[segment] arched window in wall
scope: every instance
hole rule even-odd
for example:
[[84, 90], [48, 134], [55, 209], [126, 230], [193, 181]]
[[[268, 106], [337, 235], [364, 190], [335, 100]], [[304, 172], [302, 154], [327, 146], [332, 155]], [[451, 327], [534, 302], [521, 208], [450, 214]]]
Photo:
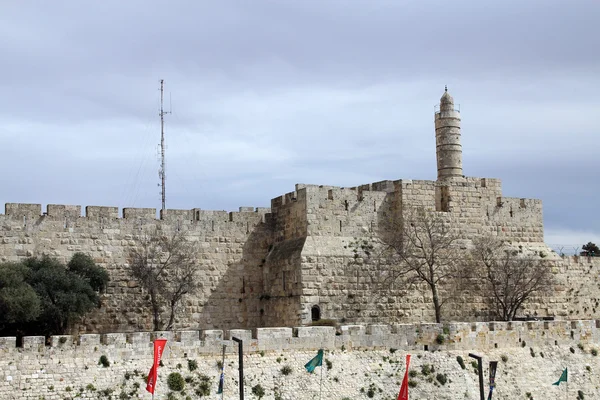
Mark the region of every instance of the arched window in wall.
[[314, 321], [319, 321], [321, 318], [321, 311], [319, 306], [318, 305], [314, 305], [311, 309], [311, 320]]

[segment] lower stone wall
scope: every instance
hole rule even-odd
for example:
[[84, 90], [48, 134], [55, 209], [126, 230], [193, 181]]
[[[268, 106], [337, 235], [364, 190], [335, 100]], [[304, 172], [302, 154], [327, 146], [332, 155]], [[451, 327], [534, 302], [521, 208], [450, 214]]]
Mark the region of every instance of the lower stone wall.
[[[225, 373], [225, 399], [237, 399], [238, 353], [232, 336], [244, 340], [245, 398], [253, 399], [252, 388], [260, 384], [266, 391], [265, 399], [311, 399], [318, 396], [322, 370], [317, 367], [317, 374], [308, 374], [303, 367], [321, 347], [326, 350], [323, 371], [323, 398], [332, 399], [388, 399], [396, 396], [405, 369], [404, 360], [407, 353], [413, 354], [411, 369], [417, 371], [410, 398], [477, 399], [477, 377], [473, 372], [468, 354], [475, 351], [489, 360], [501, 360], [497, 377], [497, 398], [524, 398], [529, 391], [536, 398], [549, 394], [555, 397], [565, 389], [552, 387], [564, 367], [569, 367], [570, 391], [583, 390], [587, 398], [599, 398], [600, 391], [595, 383], [600, 377], [600, 365], [597, 345], [600, 338], [600, 320], [535, 322], [396, 325], [343, 325], [337, 330], [331, 327], [267, 328], [252, 330], [163, 332], [69, 336], [53, 336], [47, 346], [43, 337], [25, 337], [22, 347], [16, 348], [16, 338], [0, 338], [0, 399], [106, 399], [149, 398], [144, 381], [152, 362], [152, 339], [159, 336], [167, 338], [156, 398], [165, 400], [169, 393], [167, 377], [170, 372], [179, 372], [187, 379], [186, 394], [170, 395], [175, 399], [200, 398], [203, 374], [206, 388], [214, 395], [217, 387], [222, 346], [226, 345]], [[434, 368], [434, 373], [422, 373], [424, 364]], [[462, 369], [457, 360], [458, 355], [463, 358], [466, 368]], [[100, 362], [102, 355], [111, 365], [103, 366]]]

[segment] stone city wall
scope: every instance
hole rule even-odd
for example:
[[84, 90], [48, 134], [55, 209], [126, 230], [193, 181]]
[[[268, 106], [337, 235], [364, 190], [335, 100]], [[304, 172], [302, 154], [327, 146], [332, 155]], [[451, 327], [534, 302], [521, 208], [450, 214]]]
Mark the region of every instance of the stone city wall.
[[196, 296], [187, 298], [178, 327], [257, 326], [260, 322], [259, 296], [262, 291], [262, 277], [261, 262], [266, 255], [271, 233], [268, 208], [242, 207], [239, 212], [193, 210], [166, 210], [158, 221], [155, 209], [141, 209], [125, 208], [121, 219], [116, 207], [87, 206], [85, 216], [80, 215], [81, 206], [49, 205], [42, 216], [40, 204], [6, 204], [6, 215], [0, 215], [0, 261], [7, 262], [44, 254], [66, 261], [76, 252], [85, 252], [109, 271], [111, 280], [102, 301], [103, 307], [88, 317], [82, 325], [92, 332], [127, 331], [152, 328], [143, 292], [132, 279], [125, 267], [129, 250], [136, 245], [135, 239], [157, 229], [168, 234], [184, 230], [189, 240], [196, 242], [203, 273], [199, 275], [201, 290]]
[[[486, 356], [486, 360], [502, 358], [497, 376], [498, 396], [525, 397], [525, 391], [537, 393], [555, 389], [549, 384], [559, 378], [563, 367], [569, 365], [571, 387], [584, 388], [591, 399], [598, 390], [592, 383], [600, 372], [596, 346], [600, 338], [600, 321], [580, 320], [576, 321], [556, 321], [428, 324], [404, 325], [352, 325], [336, 328], [330, 327], [263, 328], [252, 330], [219, 330], [164, 332], [140, 332], [108, 334], [85, 334], [78, 336], [53, 336], [46, 345], [45, 337], [25, 337], [21, 347], [16, 347], [16, 338], [0, 338], [0, 399], [46, 399], [147, 398], [144, 380], [153, 361], [153, 338], [164, 337], [168, 340], [163, 357], [163, 367], [159, 368], [158, 399], [168, 398], [167, 375], [176, 371], [188, 378], [186, 395], [196, 399], [202, 374], [206, 376], [212, 394], [216, 392], [222, 348], [225, 344], [226, 399], [237, 399], [237, 344], [230, 339], [236, 337], [244, 341], [245, 397], [254, 398], [251, 388], [259, 384], [266, 388], [266, 399], [274, 399], [277, 392], [282, 399], [309, 399], [319, 394], [319, 376], [307, 373], [301, 366], [315, 356], [318, 348], [325, 349], [323, 398], [334, 399], [390, 398], [396, 395], [404, 370], [404, 354], [413, 353], [412, 369], [418, 372], [413, 379], [419, 383], [410, 390], [415, 398], [477, 399], [477, 377], [470, 366], [463, 370], [455, 359], [460, 355], [469, 366], [468, 352], [474, 352]], [[449, 378], [448, 386], [443, 388], [418, 371], [426, 364]], [[366, 396], [371, 385], [377, 388], [374, 396]], [[190, 371], [189, 361], [197, 363], [198, 370]], [[540, 380], [549, 382], [536, 386], [531, 382]], [[102, 366], [100, 358], [104, 356], [109, 365]], [[545, 377], [540, 373], [541, 369], [549, 371]], [[283, 367], [289, 367], [289, 373], [283, 373]]]
[[[239, 212], [192, 210], [165, 210], [156, 220], [156, 209], [124, 208], [120, 217], [118, 207], [85, 206], [85, 216], [81, 216], [81, 206], [49, 205], [43, 215], [39, 204], [6, 204], [6, 215], [0, 215], [0, 261], [15, 261], [31, 256], [46, 254], [66, 261], [77, 251], [89, 254], [110, 272], [111, 281], [102, 301], [103, 307], [84, 320], [81, 329], [88, 332], [131, 331], [152, 328], [145, 295], [127, 271], [127, 254], [140, 236], [156, 228], [167, 233], [185, 231], [189, 239], [197, 243], [200, 256], [200, 292], [185, 299], [176, 327], [184, 329], [243, 327], [247, 328], [307, 324], [312, 318], [312, 310], [316, 307], [322, 317], [350, 323], [398, 323], [432, 321], [433, 316], [429, 289], [422, 287], [392, 286], [384, 297], [373, 296], [386, 272], [386, 265], [365, 267], [353, 265], [350, 244], [358, 238], [369, 238], [373, 235], [393, 235], [406, 212], [415, 207], [423, 207], [447, 219], [466, 242], [483, 235], [493, 235], [549, 255], [551, 251], [543, 243], [542, 209], [540, 200], [502, 198], [500, 179], [453, 178], [442, 181], [403, 180], [378, 182], [351, 188], [298, 184], [294, 191], [273, 199], [270, 208], [241, 207]], [[580, 307], [567, 292], [578, 285], [591, 285], [589, 278], [578, 266], [555, 260], [553, 267], [560, 279], [555, 295], [540, 297], [526, 307], [528, 312], [565, 318], [595, 318], [597, 306], [593, 300], [580, 300], [587, 305]], [[446, 319], [467, 321], [486, 319], [488, 314], [483, 299], [466, 294], [447, 308]]]

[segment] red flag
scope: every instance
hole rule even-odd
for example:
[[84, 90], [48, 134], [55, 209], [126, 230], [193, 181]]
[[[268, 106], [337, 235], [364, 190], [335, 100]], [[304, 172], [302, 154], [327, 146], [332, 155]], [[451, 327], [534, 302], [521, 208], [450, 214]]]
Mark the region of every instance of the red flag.
[[154, 395], [155, 386], [158, 378], [158, 369], [164, 348], [166, 344], [167, 340], [165, 339], [156, 339], [154, 342], [154, 361], [153, 365], [150, 370], [147, 380], [147, 385], [146, 390]]
[[408, 383], [409, 373], [410, 355], [406, 355], [406, 369], [405, 373], [397, 400], [407, 400], [409, 399], [408, 392]]

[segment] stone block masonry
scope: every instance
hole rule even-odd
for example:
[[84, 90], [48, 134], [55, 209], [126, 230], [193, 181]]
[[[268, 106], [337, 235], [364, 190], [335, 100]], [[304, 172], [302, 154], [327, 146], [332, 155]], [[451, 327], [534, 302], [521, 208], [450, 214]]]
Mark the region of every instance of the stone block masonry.
[[[475, 352], [483, 356], [485, 361], [500, 360], [496, 395], [500, 398], [525, 398], [525, 392], [532, 392], [535, 397], [556, 392], [552, 384], [566, 365], [570, 368], [569, 384], [571, 389], [584, 391], [587, 398], [597, 398], [600, 392], [594, 383], [600, 376], [600, 363], [597, 354], [600, 337], [600, 320], [563, 321], [371, 325], [342, 325], [337, 332], [333, 327], [272, 328], [165, 332], [141, 332], [106, 334], [85, 334], [77, 336], [52, 336], [47, 344], [43, 337], [24, 337], [22, 347], [16, 347], [16, 338], [0, 338], [0, 399], [93, 399], [125, 396], [147, 398], [144, 380], [152, 363], [152, 339], [163, 336], [168, 340], [159, 374], [156, 399], [166, 399], [169, 391], [166, 378], [170, 372], [178, 372], [187, 378], [186, 393], [195, 399], [201, 374], [205, 375], [213, 396], [217, 387], [222, 346], [226, 344], [225, 399], [237, 399], [237, 344], [230, 339], [236, 337], [244, 339], [245, 395], [253, 399], [252, 388], [260, 384], [265, 390], [267, 399], [310, 399], [319, 394], [320, 370], [310, 375], [302, 367], [321, 348], [325, 349], [323, 399], [366, 398], [368, 390], [374, 386], [377, 398], [396, 397], [404, 370], [404, 355], [413, 354], [412, 369], [418, 373], [412, 379], [417, 385], [410, 389], [412, 398], [461, 399], [478, 399], [476, 376], [469, 365], [468, 352]], [[434, 369], [430, 377], [420, 372], [425, 364]], [[464, 371], [456, 360], [460, 355], [468, 366]], [[189, 370], [190, 361], [197, 364], [197, 370]], [[283, 367], [289, 368], [289, 373], [282, 373]], [[101, 358], [109, 364], [103, 366]]]
[[262, 291], [261, 260], [266, 256], [270, 234], [269, 209], [241, 208], [241, 212], [207, 211], [198, 209], [186, 210], [166, 210], [162, 219], [156, 219], [156, 209], [125, 208], [121, 219], [117, 207], [85, 206], [86, 216], [80, 216], [81, 206], [48, 205], [47, 212], [41, 215], [41, 204], [6, 204], [6, 215], [0, 215], [0, 258], [1, 262], [16, 261], [32, 256], [50, 255], [66, 263], [75, 252], [85, 252], [109, 271], [111, 282], [102, 297], [102, 308], [84, 320], [81, 329], [88, 332], [129, 331], [151, 328], [145, 296], [126, 269], [128, 252], [136, 244], [135, 239], [157, 228], [169, 235], [177, 231], [185, 231], [188, 239], [196, 243], [199, 256], [201, 292], [187, 299], [178, 324], [180, 328], [191, 327], [236, 326], [257, 327], [260, 319], [258, 299]]
[[[89, 253], [96, 262], [108, 269], [112, 281], [102, 297], [102, 308], [85, 318], [79, 328], [81, 332], [135, 331], [151, 328], [150, 312], [143, 293], [127, 271], [127, 254], [139, 236], [155, 229], [168, 233], [182, 230], [198, 247], [201, 290], [186, 299], [175, 326], [179, 329], [251, 328], [309, 323], [316, 309], [319, 317], [355, 323], [407, 323], [433, 320], [428, 291], [424, 288], [413, 289], [395, 288], [383, 299], [373, 298], [373, 276], [382, 272], [350, 267], [352, 253], [348, 246], [354, 239], [382, 233], [410, 207], [422, 207], [444, 215], [467, 241], [485, 235], [493, 235], [545, 255], [557, 271], [558, 284], [553, 296], [539, 298], [525, 306], [527, 314], [565, 318], [596, 318], [600, 309], [592, 293], [596, 274], [590, 282], [587, 275], [598, 270], [596, 259], [590, 259], [591, 268], [578, 267], [585, 259], [576, 262], [558, 258], [544, 245], [541, 201], [502, 197], [500, 181], [496, 179], [456, 178], [442, 182], [406, 180], [377, 182], [352, 188], [298, 184], [295, 191], [272, 200], [271, 208], [241, 207], [239, 212], [192, 210], [167, 210], [156, 220], [156, 209], [124, 208], [121, 218], [117, 207], [85, 207], [86, 215], [80, 216], [81, 206], [49, 205], [43, 215], [39, 204], [6, 204], [6, 215], [0, 215], [0, 261], [7, 262], [45, 254], [66, 261], [76, 252]], [[469, 321], [486, 317], [480, 299], [465, 298], [449, 307], [448, 320]], [[577, 297], [574, 293], [589, 293], [589, 298]]]
[[[454, 101], [446, 89], [434, 116], [438, 180], [386, 180], [347, 188], [302, 184], [297, 184], [293, 191], [272, 199], [270, 208], [240, 207], [238, 212], [191, 210], [163, 210], [157, 220], [155, 208], [124, 208], [121, 216], [118, 207], [66, 205], [48, 205], [44, 214], [40, 204], [7, 203], [5, 215], [0, 215], [0, 262], [18, 261], [27, 257], [46, 255], [66, 261], [76, 252], [85, 252], [109, 271], [111, 282], [102, 297], [102, 307], [82, 320], [77, 331], [86, 333], [131, 332], [150, 329], [152, 325], [146, 295], [129, 274], [127, 257], [137, 238], [156, 228], [167, 234], [182, 231], [197, 246], [200, 290], [185, 298], [175, 324], [177, 329], [227, 329], [306, 325], [313, 319], [331, 319], [344, 323], [414, 323], [434, 320], [429, 289], [420, 286], [392, 287], [382, 296], [374, 297], [380, 277], [387, 273], [388, 266], [358, 267], [351, 263], [353, 254], [349, 246], [354, 240], [394, 236], [404, 217], [415, 208], [425, 209], [449, 222], [466, 250], [473, 240], [483, 236], [496, 236], [517, 248], [544, 259], [555, 274], [557, 283], [548, 294], [539, 295], [524, 305], [524, 314], [569, 319], [600, 318], [600, 296], [596, 295], [600, 263], [596, 259], [582, 260], [561, 259], [544, 244], [542, 205], [541, 200], [504, 197], [500, 179], [468, 177], [463, 176], [460, 113], [454, 107]], [[488, 320], [490, 312], [482, 298], [465, 293], [447, 304], [444, 319], [451, 321]]]

